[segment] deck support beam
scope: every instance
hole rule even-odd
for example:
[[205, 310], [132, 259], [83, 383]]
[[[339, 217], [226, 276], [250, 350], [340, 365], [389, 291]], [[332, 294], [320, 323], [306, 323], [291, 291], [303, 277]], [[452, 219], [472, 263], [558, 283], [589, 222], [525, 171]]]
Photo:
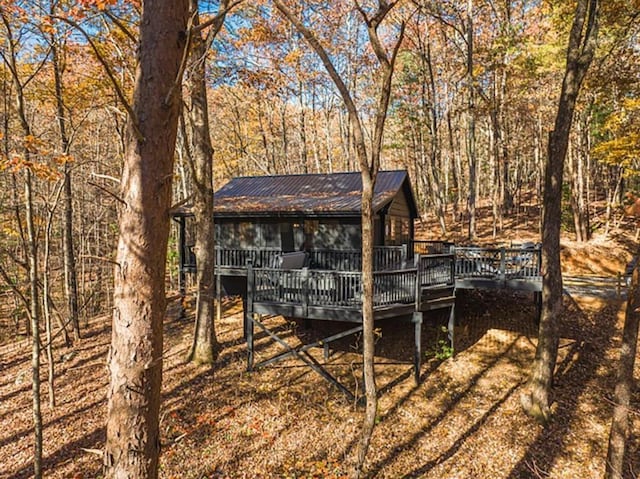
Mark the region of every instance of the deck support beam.
[[[261, 320], [257, 320], [252, 315], [248, 317], [251, 324], [248, 328], [252, 342], [249, 348], [251, 356], [249, 372], [250, 371], [272, 364], [290, 357], [295, 357], [299, 359], [328, 381], [333, 384], [351, 400], [355, 399], [354, 394], [347, 388], [335, 377], [328, 372], [325, 367], [309, 354], [309, 349], [322, 346], [325, 347], [331, 342], [363, 331], [361, 325], [321, 339], [312, 343], [296, 348], [291, 347], [288, 343], [267, 327]], [[285, 350], [284, 352], [253, 365], [253, 328], [254, 324], [256, 325], [273, 340], [282, 346]]]
[[455, 299], [451, 305], [447, 327], [448, 331], [448, 336], [450, 343], [451, 349], [454, 355], [456, 350], [455, 347]]
[[244, 309], [244, 331], [247, 343], [247, 350], [248, 354], [247, 361], [247, 371], [253, 371], [254, 355], [254, 317], [253, 307], [254, 293], [253, 295], [254, 271], [250, 262], [247, 269], [247, 286], [246, 303]]
[[421, 350], [421, 338], [423, 317], [423, 313], [421, 311], [417, 311], [413, 313], [412, 321], [414, 324], [414, 378], [416, 385], [419, 385], [420, 376], [421, 360], [422, 351]]

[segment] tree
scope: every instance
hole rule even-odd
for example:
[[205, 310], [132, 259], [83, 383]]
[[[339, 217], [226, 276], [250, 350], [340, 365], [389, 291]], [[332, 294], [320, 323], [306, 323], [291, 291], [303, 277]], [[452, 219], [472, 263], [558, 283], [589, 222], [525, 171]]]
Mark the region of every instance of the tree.
[[443, 235], [448, 234], [445, 220], [446, 186], [449, 173], [442, 160], [441, 134], [440, 130], [442, 119], [437, 89], [440, 81], [438, 74], [441, 70], [441, 65], [436, 63], [432, 53], [434, 40], [428, 16], [419, 13], [413, 16], [413, 20], [408, 26], [407, 42], [410, 46], [403, 54], [407, 57], [403, 63], [403, 76], [395, 86], [402, 96], [399, 102], [402, 106], [398, 116], [407, 123], [406, 129], [409, 142], [411, 146], [409, 155], [414, 157], [414, 176], [419, 187], [418, 197], [427, 208], [428, 204], [422, 189], [428, 191], [430, 201], [433, 206]]
[[[614, 396], [615, 403], [610, 431], [606, 466], [605, 479], [622, 479], [627, 438], [629, 433], [629, 411], [634, 383], [634, 371], [640, 321], [640, 265], [636, 262], [633, 272], [627, 305], [623, 330], [617, 379]], [[636, 251], [636, 258], [640, 255], [640, 251]]]
[[[74, 249], [73, 228], [73, 205], [71, 169], [69, 161], [65, 161], [63, 166], [64, 184], [63, 240], [65, 290], [69, 318], [74, 334], [75, 341], [80, 339], [80, 332], [78, 308], [78, 296], [76, 266]], [[60, 58], [62, 46], [54, 31], [50, 35], [50, 44], [52, 52], [52, 63], [53, 67], [57, 116], [59, 131], [61, 152], [66, 158], [70, 151], [70, 142], [67, 130], [66, 107], [63, 92], [63, 69]], [[51, 15], [55, 13], [56, 3], [51, 2]]]
[[362, 185], [361, 207], [362, 235], [362, 288], [363, 362], [366, 404], [365, 417], [357, 454], [357, 459], [354, 476], [361, 476], [375, 423], [377, 410], [377, 393], [374, 366], [374, 323], [373, 300], [373, 194], [377, 174], [379, 170], [384, 130], [391, 93], [391, 87], [395, 63], [404, 34], [405, 23], [403, 21], [390, 54], [381, 41], [378, 29], [391, 10], [398, 2], [379, 1], [373, 11], [368, 11], [355, 1], [355, 6], [366, 26], [370, 45], [378, 62], [374, 120], [374, 127], [371, 144], [367, 145], [362, 115], [355, 103], [353, 93], [345, 83], [327, 52], [316, 36], [290, 8], [282, 0], [274, 0], [275, 7], [295, 26], [318, 56], [338, 91], [348, 112], [349, 120], [352, 130], [357, 160], [361, 171]]
[[576, 124], [576, 137], [575, 141], [570, 142], [568, 153], [568, 169], [570, 176], [571, 192], [570, 201], [573, 218], [576, 240], [580, 242], [585, 242], [589, 240], [591, 236], [589, 206], [587, 201], [589, 194], [588, 188], [589, 184], [588, 177], [588, 173], [590, 161], [590, 151], [591, 137], [589, 125], [590, 123], [590, 116], [589, 112], [592, 108], [592, 100], [586, 109], [579, 115]]
[[543, 298], [536, 353], [527, 390], [521, 397], [521, 402], [526, 413], [545, 425], [550, 419], [551, 389], [556, 360], [559, 340], [558, 327], [562, 306], [562, 280], [560, 264], [560, 237], [561, 203], [564, 165], [576, 101], [582, 83], [595, 52], [598, 27], [598, 0], [578, 0], [570, 33], [567, 54], [566, 69], [562, 85], [554, 128], [549, 137], [548, 154], [545, 172], [544, 204], [542, 242]]
[[466, 52], [467, 56], [466, 77], [468, 100], [468, 108], [467, 119], [468, 123], [467, 138], [467, 153], [469, 165], [469, 174], [468, 201], [467, 205], [469, 217], [468, 234], [469, 241], [474, 241], [477, 233], [476, 217], [477, 185], [477, 160], [476, 155], [475, 118], [475, 102], [474, 57], [474, 51], [473, 12], [473, 0], [467, 0], [466, 15]]
[[606, 164], [622, 168], [627, 176], [638, 176], [637, 158], [640, 157], [640, 100], [636, 98], [625, 98], [620, 104], [618, 109], [612, 112], [607, 118], [603, 126], [604, 131], [607, 135], [608, 139], [599, 143], [594, 149], [594, 154]]
[[116, 258], [113, 325], [109, 364], [111, 378], [108, 394], [107, 433], [104, 456], [105, 475], [111, 478], [137, 477], [157, 478], [160, 441], [159, 434], [159, 413], [162, 370], [163, 322], [166, 304], [164, 280], [169, 228], [169, 215], [174, 152], [180, 104], [181, 79], [188, 46], [187, 24], [189, 5], [188, 0], [143, 0], [140, 27], [139, 58], [132, 106], [127, 124], [124, 165], [121, 183], [120, 234]]
[[32, 338], [32, 359], [31, 364], [34, 431], [34, 478], [39, 479], [42, 475], [42, 448], [43, 436], [42, 425], [40, 381], [41, 345], [40, 340], [41, 300], [39, 288], [40, 276], [38, 264], [38, 238], [34, 200], [34, 172], [38, 147], [38, 143], [32, 133], [32, 126], [28, 117], [25, 96], [25, 87], [34, 77], [29, 75], [25, 80], [21, 76], [18, 63], [19, 47], [22, 34], [14, 34], [14, 25], [11, 20], [19, 11], [7, 11], [4, 7], [0, 7], [0, 19], [5, 30], [6, 42], [0, 54], [10, 74], [15, 90], [16, 110], [21, 138], [16, 168], [24, 176], [23, 197], [27, 235], [25, 243], [25, 253], [28, 264], [28, 274], [29, 292], [28, 313]]
[[208, 22], [212, 27], [206, 39], [202, 36], [197, 0], [191, 0], [191, 9], [194, 13], [193, 21], [194, 31], [191, 38], [190, 61], [187, 77], [187, 87], [188, 93], [185, 97], [185, 137], [188, 141], [186, 152], [194, 186], [193, 203], [193, 211], [195, 219], [195, 252], [197, 266], [197, 293], [194, 338], [188, 359], [198, 364], [212, 364], [218, 356], [219, 345], [216, 339], [213, 304], [214, 294], [215, 234], [213, 212], [213, 151], [209, 130], [209, 120], [205, 70], [208, 47], [222, 27], [229, 7], [236, 5], [229, 0], [222, 0], [217, 14]]

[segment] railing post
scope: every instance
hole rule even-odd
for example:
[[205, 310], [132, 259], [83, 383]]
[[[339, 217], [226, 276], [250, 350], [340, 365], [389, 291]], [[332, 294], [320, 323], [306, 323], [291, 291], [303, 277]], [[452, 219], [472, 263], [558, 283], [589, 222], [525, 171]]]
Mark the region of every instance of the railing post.
[[415, 305], [416, 311], [421, 311], [422, 286], [422, 280], [421, 265], [420, 256], [418, 253], [415, 257], [416, 265], [416, 271], [415, 294]]
[[308, 268], [304, 267], [301, 271], [301, 275], [302, 283], [301, 285], [303, 290], [303, 313], [304, 317], [308, 317], [309, 301], [309, 272]]
[[219, 322], [221, 319], [222, 310], [221, 303], [222, 293], [221, 288], [221, 272], [219, 268], [214, 268], [214, 272], [216, 283], [215, 282], [216, 294], [216, 320]]
[[501, 281], [505, 281], [506, 279], [506, 251], [505, 247], [501, 247], [500, 250], [500, 265], [499, 276]]
[[450, 278], [451, 284], [455, 285], [456, 271], [457, 256], [455, 250], [455, 248], [452, 248], [450, 256]]

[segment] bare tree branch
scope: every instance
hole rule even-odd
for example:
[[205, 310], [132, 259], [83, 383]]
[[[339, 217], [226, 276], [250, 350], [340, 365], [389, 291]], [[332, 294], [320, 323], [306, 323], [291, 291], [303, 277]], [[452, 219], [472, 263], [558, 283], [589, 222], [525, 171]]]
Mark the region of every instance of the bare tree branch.
[[[363, 148], [365, 135], [358, 115], [356, 106], [349, 90], [333, 64], [326, 50], [314, 35], [281, 0], [274, 0], [274, 4], [279, 11], [291, 22], [307, 41], [312, 48], [320, 58], [324, 66], [339, 92], [345, 104], [349, 116], [355, 127], [353, 132], [356, 139], [356, 146], [359, 150]], [[358, 154], [359, 161], [367, 157], [366, 151], [359, 151]], [[361, 166], [368, 169], [370, 165], [366, 164]]]
[[68, 18], [52, 15], [51, 18], [59, 20], [70, 25], [80, 32], [85, 38], [92, 48], [97, 58], [103, 67], [113, 86], [119, 99], [123, 105], [130, 117], [132, 126], [137, 139], [142, 142], [143, 136], [139, 128], [139, 122], [119, 83], [117, 81], [106, 60], [102, 55], [93, 41], [86, 31], [76, 22]]

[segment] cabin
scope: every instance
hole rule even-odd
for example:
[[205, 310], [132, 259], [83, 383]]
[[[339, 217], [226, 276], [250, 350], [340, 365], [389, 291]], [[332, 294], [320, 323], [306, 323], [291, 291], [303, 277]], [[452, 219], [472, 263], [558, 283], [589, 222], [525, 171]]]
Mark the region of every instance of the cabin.
[[[316, 269], [360, 270], [361, 230], [361, 201], [362, 181], [360, 172], [338, 173], [236, 177], [214, 193], [214, 212], [216, 232], [216, 267], [223, 289], [230, 295], [245, 294], [246, 267], [250, 263], [255, 267], [272, 266], [284, 252], [305, 252], [307, 256], [306, 264]], [[404, 170], [378, 172], [373, 201], [374, 219], [374, 243], [380, 263], [399, 265], [402, 254], [412, 256], [405, 250], [414, 238], [414, 221], [419, 215], [408, 173]], [[173, 216], [180, 224], [180, 265], [182, 285], [186, 274], [195, 271], [194, 238], [189, 224], [192, 214], [187, 206], [174, 211]]]
[[[253, 327], [267, 328], [263, 319], [275, 315], [308, 320], [333, 321], [345, 325], [346, 331], [320, 340], [326, 349], [332, 341], [362, 331], [362, 260], [361, 207], [362, 181], [360, 172], [241, 177], [233, 179], [214, 193], [214, 215], [216, 227], [216, 291], [243, 296], [249, 361], [248, 369], [260, 366], [253, 361]], [[416, 349], [420, 349], [419, 338], [423, 311], [450, 306], [453, 315], [453, 254], [436, 260], [413, 257], [414, 224], [418, 211], [408, 173], [403, 170], [378, 172], [373, 199], [374, 227], [374, 313], [376, 319], [407, 320], [415, 325]], [[195, 271], [195, 258], [191, 250], [194, 243], [189, 223], [192, 214], [187, 207], [174, 210], [174, 219], [180, 223], [180, 260], [182, 284], [187, 273]], [[286, 350], [283, 357], [293, 354], [304, 361], [306, 357], [301, 351]], [[313, 368], [329, 379], [328, 372], [314, 364]], [[415, 354], [416, 373], [419, 369], [420, 354]], [[267, 333], [275, 340], [285, 345], [274, 333]], [[423, 295], [424, 287], [431, 290]], [[280, 357], [264, 362], [269, 364]]]
[[[274, 248], [284, 252], [327, 249], [342, 250], [361, 249], [361, 198], [362, 184], [360, 172], [346, 173], [286, 175], [234, 178], [215, 193], [214, 212], [217, 230], [217, 243], [221, 249], [246, 248]], [[414, 236], [413, 223], [418, 213], [407, 171], [383, 171], [378, 174], [373, 200], [375, 241], [376, 246], [395, 246], [405, 244]]]
[[[348, 394], [347, 390], [307, 353], [309, 348], [323, 346], [326, 354], [331, 342], [362, 331], [362, 273], [361, 201], [362, 185], [360, 172], [290, 175], [235, 178], [214, 193], [214, 215], [216, 227], [216, 288], [218, 294], [241, 295], [243, 299], [249, 370], [292, 356], [303, 361]], [[409, 176], [405, 170], [378, 172], [373, 199], [374, 225], [374, 246], [373, 311], [375, 320], [402, 321], [414, 324], [414, 378], [418, 380], [421, 351], [421, 327], [424, 315], [441, 308], [449, 311], [447, 329], [453, 349], [455, 288], [500, 287], [539, 291], [539, 248], [496, 249], [458, 248], [447, 242], [416, 241], [414, 237], [414, 221], [419, 215]], [[275, 316], [316, 321], [330, 321], [344, 325], [345, 330], [294, 350], [266, 324]], [[182, 284], [187, 273], [195, 271], [195, 258], [191, 250], [193, 243], [187, 221], [192, 215], [187, 207], [174, 211], [174, 218], [180, 223], [180, 260]], [[256, 326], [285, 349], [283, 354], [254, 364], [254, 330]]]

